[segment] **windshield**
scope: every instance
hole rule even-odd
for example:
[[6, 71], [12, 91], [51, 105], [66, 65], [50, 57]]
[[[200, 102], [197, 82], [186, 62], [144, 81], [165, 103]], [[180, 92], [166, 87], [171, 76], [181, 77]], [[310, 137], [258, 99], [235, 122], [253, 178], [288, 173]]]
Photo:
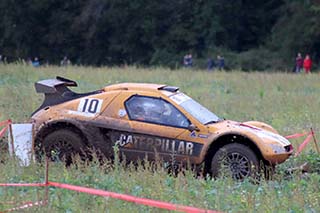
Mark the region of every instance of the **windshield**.
[[219, 117], [197, 102], [188, 96], [182, 93], [178, 93], [171, 96], [170, 97], [171, 99], [184, 109], [189, 113], [196, 119], [203, 124], [215, 123], [221, 120]]

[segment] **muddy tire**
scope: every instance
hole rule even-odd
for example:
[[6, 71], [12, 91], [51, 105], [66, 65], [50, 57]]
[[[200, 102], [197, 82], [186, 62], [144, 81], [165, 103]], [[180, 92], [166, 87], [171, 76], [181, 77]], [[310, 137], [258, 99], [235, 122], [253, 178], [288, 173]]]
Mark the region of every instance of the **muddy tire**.
[[259, 170], [259, 161], [257, 157], [251, 149], [247, 146], [240, 144], [236, 143], [232, 143], [224, 146], [218, 150], [212, 159], [211, 164], [211, 172], [214, 177], [224, 176], [228, 176], [234, 179], [241, 180], [248, 177], [257, 177]]
[[71, 129], [59, 129], [50, 133], [44, 137], [42, 143], [45, 153], [49, 160], [54, 161], [63, 161], [67, 164], [65, 165], [69, 165], [72, 163], [72, 159], [74, 155], [81, 154], [84, 148], [84, 144], [80, 134], [79, 134]]

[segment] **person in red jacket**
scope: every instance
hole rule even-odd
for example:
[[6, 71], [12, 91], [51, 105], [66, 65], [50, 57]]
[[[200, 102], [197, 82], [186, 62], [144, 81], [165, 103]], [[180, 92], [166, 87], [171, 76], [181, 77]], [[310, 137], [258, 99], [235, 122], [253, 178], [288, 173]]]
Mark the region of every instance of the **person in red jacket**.
[[310, 58], [309, 54], [307, 54], [303, 62], [303, 65], [304, 69], [306, 74], [307, 72], [307, 74], [311, 72], [312, 62], [311, 58]]

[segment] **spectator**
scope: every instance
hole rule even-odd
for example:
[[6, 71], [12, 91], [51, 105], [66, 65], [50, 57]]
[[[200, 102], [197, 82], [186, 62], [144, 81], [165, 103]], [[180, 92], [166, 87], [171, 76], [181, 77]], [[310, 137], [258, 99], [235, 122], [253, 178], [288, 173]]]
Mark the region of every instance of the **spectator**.
[[65, 57], [61, 60], [60, 65], [62, 66], [66, 66], [71, 65], [71, 61], [69, 60], [67, 56], [63, 56]]
[[188, 54], [186, 55], [185, 55], [183, 59], [183, 63], [185, 67], [192, 67], [193, 65], [193, 61], [192, 54]]
[[188, 65], [188, 55], [185, 55], [183, 58], [183, 63], [184, 67], [187, 67]]
[[2, 55], [0, 55], [0, 63], [2, 63], [6, 64], [7, 62], [7, 57]]
[[33, 62], [32, 60], [32, 65], [35, 67], [39, 67], [40, 65], [39, 59], [36, 57], [35, 57]]
[[310, 58], [309, 54], [307, 54], [303, 62], [303, 66], [306, 74], [310, 73], [311, 72], [312, 62], [311, 58]]
[[218, 69], [220, 70], [224, 70], [225, 65], [225, 61], [223, 56], [218, 55], [217, 58]]
[[189, 60], [188, 61], [189, 67], [192, 67], [193, 65], [193, 59], [192, 54], [189, 54]]
[[214, 70], [215, 64], [214, 60], [210, 57], [209, 59], [208, 57], [207, 66], [208, 71], [211, 71], [213, 68]]
[[30, 57], [28, 57], [26, 61], [27, 66], [28, 65], [32, 65], [32, 61]]
[[300, 73], [303, 67], [303, 59], [301, 55], [301, 53], [298, 53], [296, 58], [295, 61], [296, 59], [295, 64], [295, 71], [296, 73]]

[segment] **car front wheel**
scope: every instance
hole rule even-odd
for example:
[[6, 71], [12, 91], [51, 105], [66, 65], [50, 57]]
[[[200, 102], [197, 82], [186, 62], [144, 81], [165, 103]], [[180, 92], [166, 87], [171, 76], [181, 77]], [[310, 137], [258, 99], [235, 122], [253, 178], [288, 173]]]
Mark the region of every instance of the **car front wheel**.
[[257, 177], [259, 170], [259, 161], [257, 157], [253, 151], [247, 146], [241, 144], [235, 143], [231, 143], [233, 144], [228, 144], [220, 148], [215, 154], [212, 159], [211, 164], [211, 171], [213, 176], [216, 177], [223, 176], [223, 175], [232, 177], [234, 179], [241, 180], [248, 177]]

